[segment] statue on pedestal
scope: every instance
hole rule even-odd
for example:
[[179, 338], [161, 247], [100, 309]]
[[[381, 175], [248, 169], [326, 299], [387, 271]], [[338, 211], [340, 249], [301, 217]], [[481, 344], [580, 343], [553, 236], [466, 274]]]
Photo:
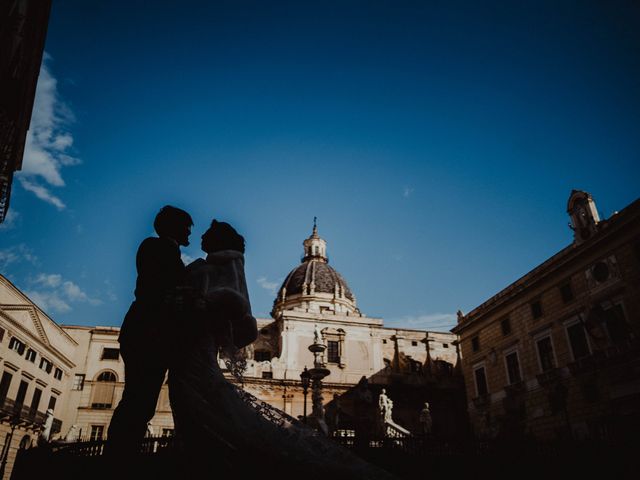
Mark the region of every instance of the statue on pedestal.
[[432, 431], [432, 418], [430, 410], [430, 406], [428, 402], [425, 402], [424, 406], [420, 413], [419, 421], [422, 426], [423, 434], [427, 437], [431, 435]]

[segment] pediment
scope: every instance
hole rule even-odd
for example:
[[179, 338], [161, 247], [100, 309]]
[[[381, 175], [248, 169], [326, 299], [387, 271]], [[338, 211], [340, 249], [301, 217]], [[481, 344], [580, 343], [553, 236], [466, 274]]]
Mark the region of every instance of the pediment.
[[345, 335], [345, 330], [341, 328], [336, 329], [336, 328], [331, 327], [327, 327], [321, 330], [324, 335], [337, 335], [335, 336]]
[[38, 339], [46, 345], [50, 344], [42, 324], [33, 306], [7, 305], [0, 305], [0, 311], [4, 317], [20, 330], [25, 331]]
[[27, 306], [31, 304], [28, 298], [14, 286], [5, 278], [0, 275], [0, 306], [5, 305], [23, 305]]

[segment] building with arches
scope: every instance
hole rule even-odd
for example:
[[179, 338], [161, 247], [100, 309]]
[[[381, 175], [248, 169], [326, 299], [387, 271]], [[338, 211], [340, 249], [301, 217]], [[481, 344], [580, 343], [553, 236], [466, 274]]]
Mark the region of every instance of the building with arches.
[[64, 425], [63, 417], [69, 395], [71, 374], [77, 367], [76, 358], [78, 343], [62, 328], [4, 276], [0, 275], [0, 467], [0, 478], [10, 473], [18, 447], [32, 444], [38, 438], [44, 427], [44, 423], [48, 410], [54, 417], [52, 433], [58, 433]]
[[[446, 436], [453, 436], [460, 418], [464, 417], [464, 393], [462, 380], [455, 370], [458, 359], [455, 334], [384, 327], [382, 319], [367, 316], [357, 307], [356, 298], [344, 278], [329, 263], [326, 243], [314, 225], [312, 234], [303, 241], [304, 256], [286, 277], [275, 298], [270, 318], [258, 318], [259, 338], [247, 348], [248, 359], [242, 387], [262, 400], [296, 417], [304, 416], [305, 398], [300, 376], [305, 367], [313, 368], [313, 356], [309, 349], [317, 332], [320, 341], [326, 345], [324, 361], [330, 374], [324, 379], [323, 402], [327, 413], [327, 422], [332, 429], [353, 430], [365, 423], [373, 423], [376, 414], [377, 396], [384, 387], [394, 402], [394, 420], [412, 431], [420, 431], [419, 416], [425, 402], [429, 402], [433, 412], [435, 430]], [[55, 326], [69, 343], [68, 366], [64, 370], [64, 401], [58, 405], [56, 415], [63, 422], [59, 436], [70, 440], [104, 438], [114, 409], [120, 400], [124, 385], [124, 363], [119, 356], [118, 327]], [[149, 433], [155, 435], [171, 435], [174, 427], [166, 384], [161, 391], [155, 414], [149, 425]], [[309, 392], [307, 413], [311, 413], [311, 396]]]

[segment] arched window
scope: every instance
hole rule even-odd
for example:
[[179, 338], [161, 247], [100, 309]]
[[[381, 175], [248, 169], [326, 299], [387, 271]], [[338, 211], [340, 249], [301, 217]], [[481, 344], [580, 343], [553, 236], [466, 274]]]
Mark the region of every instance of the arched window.
[[99, 382], [117, 382], [117, 378], [114, 372], [108, 371], [103, 371], [97, 376], [96, 381]]
[[92, 394], [91, 407], [95, 409], [108, 409], [112, 408], [117, 378], [116, 373], [106, 370], [99, 373], [96, 378], [92, 388]]
[[29, 435], [24, 435], [21, 440], [19, 445], [19, 449], [25, 449], [30, 448], [32, 443], [31, 438]]

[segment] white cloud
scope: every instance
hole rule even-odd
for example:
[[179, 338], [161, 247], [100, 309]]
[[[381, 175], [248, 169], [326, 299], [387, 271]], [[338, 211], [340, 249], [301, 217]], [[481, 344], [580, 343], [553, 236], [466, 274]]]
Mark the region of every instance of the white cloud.
[[51, 274], [41, 273], [31, 282], [39, 289], [30, 291], [26, 294], [44, 310], [50, 310], [59, 313], [65, 313], [72, 310], [71, 304], [76, 303], [88, 303], [94, 306], [100, 305], [103, 303], [101, 299], [92, 297], [82, 290], [78, 285], [71, 281], [65, 279], [59, 274]]
[[114, 291], [113, 286], [113, 285], [109, 279], [104, 279], [104, 283], [106, 287], [105, 294], [109, 301], [114, 302], [116, 302], [118, 298]]
[[43, 285], [47, 287], [54, 288], [58, 287], [62, 282], [62, 276], [58, 274], [41, 274], [36, 278], [35, 283]]
[[55, 206], [60, 210], [66, 208], [66, 205], [57, 197], [51, 194], [49, 190], [41, 185], [32, 182], [23, 177], [19, 177], [20, 182], [24, 189], [33, 193], [39, 198]]
[[448, 331], [456, 325], [457, 321], [457, 316], [453, 313], [435, 313], [412, 316], [405, 316], [400, 318], [385, 320], [386, 326], [423, 330], [427, 330]]
[[13, 210], [9, 210], [6, 215], [4, 221], [0, 225], [0, 230], [10, 230], [16, 227], [19, 220], [20, 215], [17, 211]]
[[34, 265], [37, 263], [38, 259], [26, 245], [22, 244], [1, 250], [0, 251], [0, 269], [4, 272], [9, 265], [25, 261]]
[[50, 311], [58, 313], [66, 313], [72, 310], [70, 305], [59, 297], [59, 295], [55, 292], [25, 291], [26, 295], [37, 305], [43, 310], [47, 312]]
[[24, 189], [33, 193], [39, 198], [55, 206], [61, 210], [65, 208], [65, 204], [58, 197], [51, 193], [48, 187], [37, 181], [43, 181], [50, 186], [57, 187], [66, 186], [61, 172], [61, 168], [79, 164], [82, 161], [68, 154], [74, 143], [73, 135], [68, 131], [68, 127], [74, 120], [72, 112], [59, 95], [57, 88], [57, 80], [51, 73], [47, 64], [51, 57], [45, 53], [38, 80], [30, 127], [27, 133], [22, 171], [17, 174]]
[[268, 281], [266, 277], [265, 278], [264, 276], [257, 279], [257, 283], [261, 286], [260, 287], [266, 290], [273, 295], [276, 295], [277, 291], [277, 289], [279, 286], [279, 282], [275, 281], [277, 282]]
[[403, 190], [403, 197], [405, 198], [409, 198], [412, 194], [414, 192], [414, 188], [407, 186], [405, 186]]

